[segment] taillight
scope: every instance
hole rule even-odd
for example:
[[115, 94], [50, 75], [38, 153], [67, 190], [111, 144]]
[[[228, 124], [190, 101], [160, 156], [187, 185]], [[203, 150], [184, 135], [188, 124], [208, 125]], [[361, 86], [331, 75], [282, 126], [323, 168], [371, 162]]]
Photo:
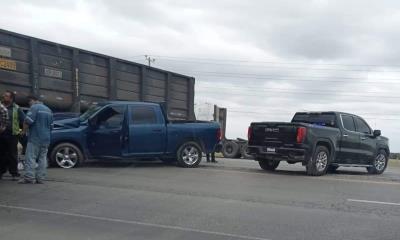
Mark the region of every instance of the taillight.
[[217, 140], [220, 141], [222, 140], [222, 132], [220, 128], [217, 130]]
[[247, 133], [248, 137], [248, 140], [249, 142], [252, 136], [252, 128], [250, 127], [248, 127], [248, 135]]
[[303, 143], [304, 140], [306, 136], [306, 128], [304, 127], [301, 127], [297, 128], [297, 135], [296, 142], [299, 143]]

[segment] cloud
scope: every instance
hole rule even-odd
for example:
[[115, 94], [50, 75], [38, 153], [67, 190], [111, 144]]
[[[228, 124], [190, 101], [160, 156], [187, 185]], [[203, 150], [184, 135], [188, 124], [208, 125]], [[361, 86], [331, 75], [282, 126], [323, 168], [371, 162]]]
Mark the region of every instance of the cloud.
[[353, 1], [266, 1], [262, 0], [246, 1], [221, 0], [217, 1], [171, 0], [143, 1], [102, 0], [86, 1], [80, 0], [62, 1], [38, 0], [30, 2], [19, 0], [9, 4], [3, 4], [0, 18], [1, 28], [142, 63], [145, 58], [137, 55], [152, 54], [156, 59], [155, 66], [196, 77], [196, 102], [211, 102], [228, 108], [228, 138], [244, 137], [250, 121], [266, 121], [270, 120], [289, 121], [296, 110], [336, 110], [356, 113], [366, 118], [374, 128], [381, 128], [384, 134], [391, 138], [392, 150], [400, 152], [400, 143], [398, 119], [400, 119], [400, 67], [400, 35], [397, 30], [400, 26], [399, 1], [366, 2], [361, 0]]

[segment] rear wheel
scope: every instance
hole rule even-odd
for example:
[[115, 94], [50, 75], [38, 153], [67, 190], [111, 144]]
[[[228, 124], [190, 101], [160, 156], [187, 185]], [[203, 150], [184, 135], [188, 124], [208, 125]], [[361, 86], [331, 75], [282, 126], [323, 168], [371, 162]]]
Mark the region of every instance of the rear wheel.
[[280, 161], [264, 159], [258, 159], [259, 164], [262, 169], [268, 171], [274, 171], [279, 165]]
[[201, 148], [196, 142], [187, 142], [180, 147], [177, 152], [177, 160], [178, 164], [180, 167], [189, 168], [193, 168], [198, 166], [201, 161], [202, 157], [202, 153]]
[[222, 149], [222, 153], [225, 158], [237, 158], [239, 154], [240, 157], [240, 148], [238, 144], [236, 142], [232, 141], [225, 141], [227, 142], [223, 143]]
[[330, 155], [329, 150], [324, 146], [317, 146], [315, 150], [314, 154], [311, 160], [308, 162], [307, 167], [307, 174], [311, 176], [320, 176], [326, 174], [328, 167]]
[[60, 143], [53, 148], [50, 155], [50, 164], [51, 166], [55, 166], [66, 169], [76, 167], [83, 161], [83, 155], [81, 151], [76, 145], [69, 143]]
[[367, 167], [367, 169], [368, 173], [373, 174], [382, 174], [385, 170], [387, 166], [388, 161], [388, 157], [386, 151], [383, 150], [379, 150], [373, 162], [373, 166], [371, 167]]
[[243, 144], [241, 150], [241, 154], [243, 158], [248, 159], [254, 159], [254, 157], [253, 156], [249, 154], [248, 149], [248, 144], [246, 143], [247, 144]]

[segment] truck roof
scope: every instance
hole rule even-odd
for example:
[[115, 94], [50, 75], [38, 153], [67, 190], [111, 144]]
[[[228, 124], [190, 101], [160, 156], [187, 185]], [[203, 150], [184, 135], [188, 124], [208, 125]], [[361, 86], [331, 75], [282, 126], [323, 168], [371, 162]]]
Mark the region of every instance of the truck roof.
[[296, 112], [296, 114], [325, 114], [323, 113], [327, 114], [325, 113], [332, 114], [341, 114], [352, 115], [356, 115], [354, 114], [344, 112], [334, 111], [305, 111], [303, 112]]
[[137, 104], [151, 106], [160, 106], [160, 103], [149, 102], [133, 101], [106, 101], [98, 103], [98, 105], [103, 105], [103, 106], [111, 104]]

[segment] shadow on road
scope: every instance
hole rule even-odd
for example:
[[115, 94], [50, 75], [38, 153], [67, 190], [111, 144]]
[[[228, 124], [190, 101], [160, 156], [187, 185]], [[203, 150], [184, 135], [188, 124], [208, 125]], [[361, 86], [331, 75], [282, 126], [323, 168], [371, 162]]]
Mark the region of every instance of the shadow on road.
[[[294, 169], [292, 170], [286, 170], [288, 169], [282, 170], [278, 169], [273, 172], [267, 172], [263, 170], [259, 170], [260, 172], [264, 172], [272, 174], [280, 175], [284, 175], [303, 176], [308, 176], [305, 169], [303, 170]], [[369, 175], [366, 171], [366, 169], [364, 173], [360, 168], [360, 171], [355, 170], [351, 169], [353, 170], [337, 170], [333, 172], [329, 172], [325, 175], [351, 175], [358, 176]]]
[[[250, 168], [242, 166], [226, 166], [215, 164], [217, 165], [200, 165], [199, 167], [203, 168], [214, 169], [245, 172], [252, 173], [258, 173], [275, 175], [294, 176], [308, 176], [304, 167], [297, 165], [285, 165], [280, 167], [274, 171], [266, 171], [259, 168]], [[342, 176], [346, 175], [355, 176], [365, 176], [369, 175], [365, 169], [366, 168], [351, 168], [347, 169], [343, 168], [337, 170], [333, 172], [329, 172], [325, 175], [338, 176]]]
[[153, 160], [149, 161], [150, 160], [142, 161], [138, 160], [134, 161], [130, 161], [101, 161], [89, 162], [82, 165], [81, 168], [130, 168], [128, 167], [137, 168], [151, 168], [170, 167], [177, 167], [173, 164], [167, 164], [157, 160]]

